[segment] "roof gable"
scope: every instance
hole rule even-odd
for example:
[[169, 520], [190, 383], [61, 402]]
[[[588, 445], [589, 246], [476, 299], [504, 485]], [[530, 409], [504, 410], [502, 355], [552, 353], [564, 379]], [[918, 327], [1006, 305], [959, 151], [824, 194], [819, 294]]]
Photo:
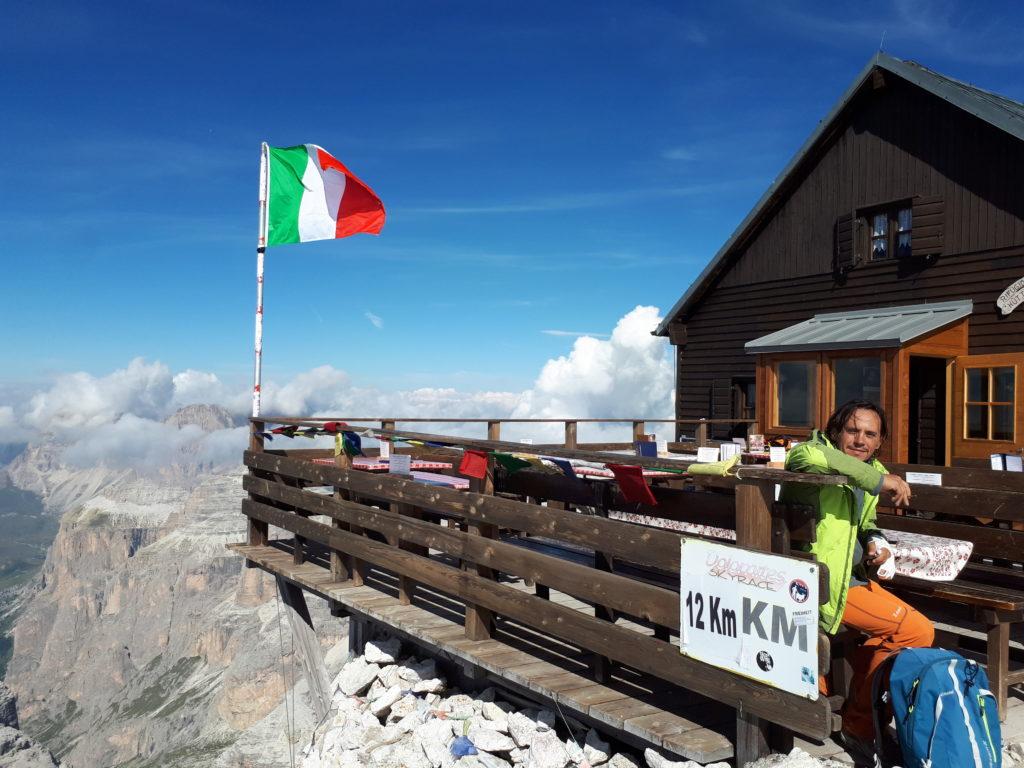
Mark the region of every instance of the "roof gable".
[[668, 325], [681, 313], [696, 303], [730, 264], [729, 258], [769, 215], [790, 190], [790, 182], [811, 152], [827, 138], [843, 113], [876, 70], [889, 72], [1024, 142], [1024, 104], [1012, 100], [942, 75], [914, 62], [904, 61], [879, 52], [866, 65], [825, 118], [820, 123], [692, 284], [667, 314], [653, 334], [663, 336], [668, 335]]

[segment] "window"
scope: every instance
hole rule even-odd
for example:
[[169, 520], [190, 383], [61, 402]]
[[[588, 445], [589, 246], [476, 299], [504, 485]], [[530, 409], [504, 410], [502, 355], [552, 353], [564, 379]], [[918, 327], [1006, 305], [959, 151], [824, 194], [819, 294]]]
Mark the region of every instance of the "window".
[[909, 203], [901, 203], [868, 211], [865, 215], [869, 240], [868, 249], [870, 261], [881, 261], [894, 257], [902, 259], [911, 256], [912, 232], [912, 210]]
[[881, 361], [879, 357], [835, 357], [832, 363], [834, 379], [834, 405], [837, 407], [851, 400], [866, 400], [881, 405]]
[[775, 366], [776, 392], [776, 426], [791, 427], [814, 427], [817, 387], [816, 383], [817, 371], [817, 364], [815, 360], [779, 361]]
[[997, 367], [974, 367], [965, 369], [964, 438], [988, 440], [1014, 441], [1015, 401], [1015, 366], [1001, 366]]

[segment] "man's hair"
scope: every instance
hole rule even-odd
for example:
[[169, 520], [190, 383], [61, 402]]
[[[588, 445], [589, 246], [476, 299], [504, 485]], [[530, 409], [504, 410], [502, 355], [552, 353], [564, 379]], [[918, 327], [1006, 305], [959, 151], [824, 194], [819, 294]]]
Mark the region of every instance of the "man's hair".
[[862, 409], [874, 412], [878, 415], [880, 423], [880, 435], [883, 440], [888, 436], [886, 415], [883, 409], [871, 401], [854, 399], [847, 402], [835, 410], [828, 420], [825, 429], [826, 436], [833, 445], [837, 445], [846, 423], [855, 412]]

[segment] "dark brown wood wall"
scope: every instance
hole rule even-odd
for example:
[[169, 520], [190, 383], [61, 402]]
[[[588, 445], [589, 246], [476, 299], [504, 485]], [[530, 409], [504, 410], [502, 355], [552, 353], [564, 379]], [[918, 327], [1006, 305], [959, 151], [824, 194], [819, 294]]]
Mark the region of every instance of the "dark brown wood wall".
[[1024, 243], [1024, 189], [1018, 181], [1024, 169], [1024, 144], [1004, 132], [911, 85], [889, 75], [889, 85], [880, 91], [867, 90], [851, 104], [845, 128], [837, 134], [810, 170], [797, 180], [799, 184], [722, 278], [719, 286], [745, 285], [775, 279], [831, 272], [837, 218], [858, 208], [920, 195], [942, 195], [946, 204], [945, 253], [966, 253], [1002, 248]]
[[[708, 293], [681, 321], [687, 326], [687, 344], [677, 350], [677, 418], [732, 417], [730, 387], [733, 377], [754, 376], [755, 359], [743, 352], [743, 343], [823, 312], [969, 298], [975, 301], [969, 340], [971, 354], [1019, 351], [1024, 345], [1024, 309], [1002, 319], [993, 302], [1006, 286], [1024, 275], [1024, 186], [1018, 182], [1024, 167], [1024, 143], [889, 74], [882, 90], [867, 89], [849, 105], [844, 125], [815, 157], [793, 190]], [[840, 281], [832, 272], [836, 218], [855, 209], [916, 195], [941, 195], [945, 201], [945, 243], [942, 255], [935, 261], [861, 263]]]

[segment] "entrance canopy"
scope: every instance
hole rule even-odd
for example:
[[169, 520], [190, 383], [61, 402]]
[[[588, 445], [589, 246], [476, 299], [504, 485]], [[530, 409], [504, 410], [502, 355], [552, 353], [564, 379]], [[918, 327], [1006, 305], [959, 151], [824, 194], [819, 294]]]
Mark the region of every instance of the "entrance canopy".
[[972, 300], [858, 310], [816, 315], [810, 319], [746, 343], [744, 348], [748, 354], [754, 354], [851, 349], [897, 348], [917, 338], [935, 331], [970, 315], [972, 311]]

